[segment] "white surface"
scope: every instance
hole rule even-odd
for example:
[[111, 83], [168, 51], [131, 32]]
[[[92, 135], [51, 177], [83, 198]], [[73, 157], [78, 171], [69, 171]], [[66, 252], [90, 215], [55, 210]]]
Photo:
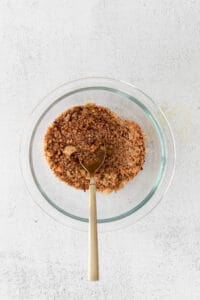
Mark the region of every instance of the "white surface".
[[[107, 0], [65, 1], [61, 0], [47, 1], [9, 1], [1, 0], [0, 5], [0, 135], [1, 178], [0, 187], [1, 192], [0, 209], [0, 299], [40, 300], [47, 299], [66, 300], [112, 299], [121, 300], [182, 299], [191, 300], [200, 298], [200, 204], [199, 198], [200, 140], [200, 24], [199, 20], [200, 10], [199, 1], [172, 0], [130, 1]], [[166, 197], [152, 213], [137, 224], [122, 231], [107, 233], [100, 236], [100, 261], [101, 281], [97, 283], [87, 283], [87, 234], [76, 232], [57, 224], [42, 212], [34, 203], [25, 189], [19, 169], [18, 156], [18, 149], [20, 134], [27, 116], [41, 98], [58, 85], [70, 80], [93, 75], [107, 76], [128, 81], [140, 87], [160, 104], [172, 125], [176, 140], [177, 152], [177, 168], [173, 184]]]

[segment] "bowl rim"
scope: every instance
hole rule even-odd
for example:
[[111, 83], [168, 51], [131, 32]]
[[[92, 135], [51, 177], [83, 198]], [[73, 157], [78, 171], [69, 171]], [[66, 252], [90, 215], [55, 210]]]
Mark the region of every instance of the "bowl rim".
[[[138, 220], [150, 212], [161, 200], [167, 191], [172, 181], [174, 173], [176, 156], [175, 143], [172, 131], [168, 121], [165, 115], [161, 109], [154, 101], [154, 100], [141, 90], [134, 85], [126, 82], [122, 80], [118, 80], [104, 77], [87, 77], [65, 83], [54, 89], [49, 93], [38, 103], [29, 116], [28, 125], [30, 126], [26, 126], [21, 139], [20, 146], [20, 167], [25, 184], [32, 197], [39, 206], [50, 216], [64, 224], [79, 230], [83, 230], [81, 224], [87, 224], [88, 219], [76, 216], [67, 212], [60, 208], [48, 198], [48, 196], [43, 193], [33, 171], [32, 163], [30, 159], [30, 155], [32, 147], [32, 143], [37, 126], [45, 114], [56, 102], [70, 94], [75, 93], [79, 91], [97, 88], [120, 93], [127, 98], [139, 105], [146, 113], [146, 109], [151, 118], [159, 136], [162, 146], [162, 160], [161, 168], [159, 172], [159, 182], [155, 183], [146, 197], [137, 205], [127, 212], [110, 218], [97, 220], [100, 226], [101, 226], [108, 227], [108, 230], [112, 230], [113, 223], [115, 223], [114, 227], [121, 228], [125, 222], [126, 226]], [[161, 129], [158, 122], [150, 110], [139, 100], [132, 95], [125, 92], [118, 87], [119, 85], [129, 87], [132, 91], [137, 92], [145, 97], [147, 101], [152, 103], [153, 107], [158, 111], [164, 122]], [[165, 184], [165, 188], [162, 192], [159, 198], [154, 196], [162, 183], [165, 169], [167, 164], [165, 152], [165, 148], [169, 144], [173, 155], [171, 157], [172, 160], [169, 172], [170, 173]], [[34, 125], [31, 132], [31, 137], [28, 144], [28, 154], [29, 165], [28, 167], [26, 158], [26, 167], [24, 161], [24, 154], [26, 156], [27, 129]], [[40, 193], [40, 196], [35, 194], [30, 185], [30, 180], [27, 175], [30, 177], [30, 172], [27, 173], [27, 168], [30, 167], [32, 178]], [[167, 145], [163, 135], [163, 128], [168, 130], [168, 138]], [[46, 107], [45, 102], [51, 98], [51, 100]], [[61, 97], [55, 96], [53, 95], [58, 93]], [[152, 201], [153, 197], [157, 198], [156, 201]], [[75, 88], [76, 84], [80, 89]], [[64, 89], [68, 90], [63, 94]], [[42, 107], [46, 109], [41, 111]], [[40, 112], [39, 118], [37, 112]], [[36, 113], [37, 117], [33, 118]], [[30, 130], [28, 130], [29, 135], [30, 137]], [[125, 219], [129, 218], [129, 222]], [[116, 88], [110, 87], [110, 85], [115, 87]], [[40, 198], [43, 197], [43, 202]], [[60, 215], [62, 214], [65, 219]], [[137, 218], [135, 215], [137, 212]], [[97, 87], [95, 84], [98, 83]], [[160, 172], [162, 173], [160, 177]]]

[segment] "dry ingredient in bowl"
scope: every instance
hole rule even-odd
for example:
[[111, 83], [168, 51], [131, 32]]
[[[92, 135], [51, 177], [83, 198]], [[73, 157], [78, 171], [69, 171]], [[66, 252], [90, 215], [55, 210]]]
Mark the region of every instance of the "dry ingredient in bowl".
[[57, 117], [52, 124], [47, 130], [44, 140], [44, 153], [50, 167], [58, 178], [70, 185], [76, 188], [84, 190], [89, 189], [89, 176], [79, 163], [80, 158], [85, 160], [94, 158], [103, 145], [106, 149], [106, 155], [105, 162], [95, 175], [96, 184], [97, 190], [107, 194], [120, 189], [130, 180], [135, 177], [142, 168], [145, 158], [145, 137], [139, 125], [135, 122], [121, 119], [117, 114], [104, 107], [90, 103], [83, 105], [70, 108]]

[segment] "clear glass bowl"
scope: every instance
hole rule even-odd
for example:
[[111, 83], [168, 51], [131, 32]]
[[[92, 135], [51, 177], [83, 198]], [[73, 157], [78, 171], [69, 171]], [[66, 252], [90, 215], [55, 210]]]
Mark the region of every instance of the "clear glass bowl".
[[101, 78], [85, 78], [65, 84], [53, 91], [43, 99], [31, 114], [25, 129], [20, 148], [20, 157], [22, 173], [27, 187], [34, 200], [47, 214], [64, 224], [79, 230], [87, 230], [88, 214], [88, 192], [77, 190], [67, 185], [54, 176], [52, 172], [49, 168], [43, 154], [43, 139], [47, 128], [54, 119], [63, 111], [75, 105], [80, 105], [88, 102], [92, 102], [107, 107], [118, 114], [120, 117], [135, 121], [139, 124], [146, 135], [147, 139], [146, 145], [148, 150], [143, 170], [121, 190], [110, 194], [106, 196], [97, 192], [97, 202], [99, 230], [103, 231], [116, 229], [131, 224], [152, 210], [159, 202], [167, 190], [172, 179], [174, 170], [175, 160], [175, 147], [172, 133], [166, 118], [160, 108], [144, 93], [132, 85], [124, 82], [111, 79]]

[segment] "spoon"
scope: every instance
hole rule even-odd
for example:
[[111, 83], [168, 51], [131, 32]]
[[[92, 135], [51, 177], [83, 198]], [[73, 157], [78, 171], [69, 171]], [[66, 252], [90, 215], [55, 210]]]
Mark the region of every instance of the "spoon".
[[99, 279], [98, 246], [97, 220], [96, 199], [96, 186], [95, 182], [94, 175], [99, 168], [103, 165], [105, 158], [106, 154], [106, 150], [105, 147], [102, 147], [97, 154], [95, 158], [83, 163], [79, 160], [80, 163], [83, 168], [88, 172], [90, 176], [89, 193], [89, 246], [88, 269], [88, 279], [91, 281], [98, 281]]

